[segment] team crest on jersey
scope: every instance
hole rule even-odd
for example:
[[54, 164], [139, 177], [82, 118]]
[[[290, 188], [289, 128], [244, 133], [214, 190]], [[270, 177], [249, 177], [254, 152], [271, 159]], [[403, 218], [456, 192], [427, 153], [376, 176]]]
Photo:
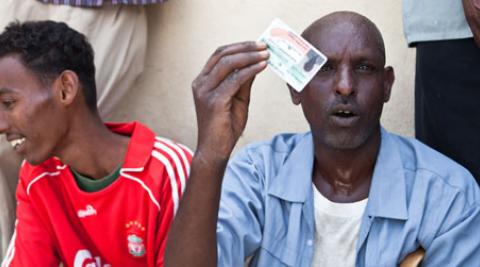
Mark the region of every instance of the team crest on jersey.
[[126, 224], [127, 234], [127, 242], [128, 250], [131, 255], [135, 257], [142, 257], [145, 255], [146, 251], [144, 241], [144, 236], [145, 228], [140, 222], [136, 221], [131, 221]]

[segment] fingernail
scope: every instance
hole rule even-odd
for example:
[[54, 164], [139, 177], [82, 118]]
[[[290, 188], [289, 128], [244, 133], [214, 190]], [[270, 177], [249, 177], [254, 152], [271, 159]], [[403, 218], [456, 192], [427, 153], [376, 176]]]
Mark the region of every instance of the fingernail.
[[259, 55], [263, 58], [268, 58], [269, 56], [269, 52], [265, 50], [266, 51], [263, 51], [259, 52]]
[[257, 47], [261, 49], [263, 49], [267, 48], [267, 44], [263, 42], [256, 42]]

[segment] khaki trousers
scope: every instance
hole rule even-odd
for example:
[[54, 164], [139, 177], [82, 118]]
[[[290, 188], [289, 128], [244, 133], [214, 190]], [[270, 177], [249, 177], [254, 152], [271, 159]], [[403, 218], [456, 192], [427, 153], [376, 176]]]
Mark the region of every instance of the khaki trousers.
[[[144, 6], [106, 6], [98, 8], [87, 8], [62, 5], [43, 4], [35, 0], [0, 0], [0, 30], [14, 20], [22, 21], [31, 20], [47, 20], [61, 21], [87, 36], [95, 52], [96, 79], [97, 85], [97, 101], [101, 118], [108, 119], [118, 106], [121, 99], [132, 86], [134, 82], [142, 71], [144, 66], [147, 38], [147, 24]], [[13, 231], [15, 218], [15, 199], [14, 194], [18, 179], [17, 175], [21, 160], [13, 151], [2, 135], [0, 142], [0, 257], [3, 258]]]

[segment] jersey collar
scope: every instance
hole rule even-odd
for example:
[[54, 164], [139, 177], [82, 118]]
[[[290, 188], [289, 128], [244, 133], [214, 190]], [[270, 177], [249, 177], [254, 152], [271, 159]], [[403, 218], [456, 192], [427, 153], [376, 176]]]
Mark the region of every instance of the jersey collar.
[[106, 126], [112, 131], [119, 134], [130, 136], [130, 138], [124, 163], [122, 167], [122, 172], [128, 171], [129, 172], [139, 172], [143, 171], [150, 158], [152, 149], [154, 145], [155, 139], [155, 134], [148, 128], [142, 124], [138, 122], [134, 121], [135, 122], [121, 123], [106, 123]]

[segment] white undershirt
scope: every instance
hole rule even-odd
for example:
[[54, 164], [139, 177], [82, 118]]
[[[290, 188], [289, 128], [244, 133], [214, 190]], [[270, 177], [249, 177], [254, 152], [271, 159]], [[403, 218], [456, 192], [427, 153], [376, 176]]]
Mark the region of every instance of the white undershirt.
[[315, 248], [311, 267], [328, 267], [332, 266], [339, 267], [355, 266], [356, 248], [356, 244], [358, 237], [361, 222], [361, 218], [364, 212], [368, 198], [357, 202], [349, 203], [336, 203], [329, 200], [320, 193], [313, 184], [314, 198], [315, 222], [316, 229]]

